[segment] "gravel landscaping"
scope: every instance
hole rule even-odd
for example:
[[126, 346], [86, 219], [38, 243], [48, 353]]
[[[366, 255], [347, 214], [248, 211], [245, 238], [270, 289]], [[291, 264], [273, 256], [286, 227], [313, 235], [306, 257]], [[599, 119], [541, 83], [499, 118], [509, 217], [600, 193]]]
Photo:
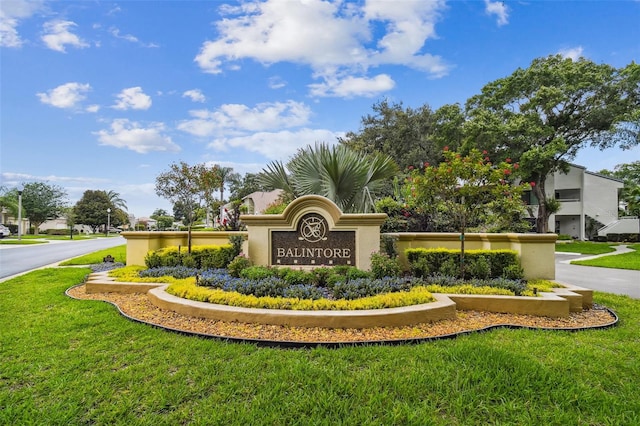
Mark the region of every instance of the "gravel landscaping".
[[445, 337], [467, 332], [482, 330], [495, 326], [511, 326], [541, 329], [570, 330], [606, 327], [616, 324], [617, 319], [608, 309], [599, 306], [576, 313], [571, 313], [568, 318], [551, 318], [528, 315], [505, 314], [471, 311], [459, 311], [455, 320], [447, 320], [404, 327], [382, 327], [366, 329], [343, 329], [305, 328], [225, 322], [184, 316], [176, 313], [158, 308], [150, 302], [144, 293], [130, 294], [106, 293], [87, 294], [83, 284], [67, 290], [67, 294], [71, 297], [84, 300], [99, 300], [109, 302], [117, 306], [123, 314], [139, 321], [166, 328], [183, 332], [226, 338], [253, 340], [266, 342], [313, 343], [347, 343], [416, 340]]

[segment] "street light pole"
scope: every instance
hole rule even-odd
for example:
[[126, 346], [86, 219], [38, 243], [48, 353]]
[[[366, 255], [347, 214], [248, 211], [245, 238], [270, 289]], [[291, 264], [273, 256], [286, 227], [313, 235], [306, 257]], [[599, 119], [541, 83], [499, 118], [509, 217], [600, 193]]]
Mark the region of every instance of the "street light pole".
[[20, 187], [18, 190], [18, 240], [21, 240], [22, 232], [22, 193], [23, 191]]
[[108, 215], [107, 230], [106, 235], [109, 236], [110, 220], [110, 216], [111, 210], [109, 207], [107, 210]]

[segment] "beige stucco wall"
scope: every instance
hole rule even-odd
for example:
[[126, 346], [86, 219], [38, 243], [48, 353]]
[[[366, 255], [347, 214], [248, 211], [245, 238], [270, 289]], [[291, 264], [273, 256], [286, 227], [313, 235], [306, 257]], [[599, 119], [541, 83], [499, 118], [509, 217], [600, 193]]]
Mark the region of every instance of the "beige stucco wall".
[[[145, 232], [137, 231], [135, 232], [124, 232], [120, 234], [127, 240], [127, 265], [145, 265], [144, 258], [149, 251], [171, 246], [181, 246], [187, 249], [188, 239], [188, 231], [167, 231]], [[211, 231], [199, 232], [192, 232], [192, 246], [199, 245], [223, 245], [229, 243], [229, 236], [240, 234], [246, 236], [247, 232], [229, 231]], [[246, 250], [246, 240], [245, 242], [245, 252]]]
[[[308, 213], [318, 213], [326, 219], [330, 231], [355, 231], [355, 267], [369, 271], [371, 254], [380, 250], [380, 226], [386, 218], [386, 214], [345, 214], [331, 201], [323, 197], [312, 195], [298, 198], [280, 215], [243, 215], [239, 218], [247, 227], [247, 232], [222, 231], [192, 232], [192, 245], [219, 245], [228, 244], [230, 235], [242, 234], [247, 238], [244, 243], [243, 250], [255, 265], [271, 266], [272, 231], [295, 231], [299, 220]], [[510, 249], [515, 251], [519, 254], [526, 279], [555, 279], [555, 234], [509, 234], [469, 233], [465, 236], [465, 249], [483, 249], [487, 250]], [[169, 246], [187, 246], [187, 231], [164, 231], [160, 232], [122, 232], [127, 241], [127, 265], [144, 265], [144, 258], [149, 251]], [[399, 256], [404, 268], [409, 269], [404, 253], [407, 248], [439, 248], [460, 249], [460, 233], [396, 233], [386, 234], [396, 238]]]
[[[555, 279], [555, 242], [557, 238], [557, 234], [523, 234], [509, 233], [501, 234], [479, 233], [466, 233], [465, 238], [465, 250], [476, 249], [494, 250], [499, 249], [508, 249], [516, 251], [519, 255], [526, 279]], [[461, 249], [460, 234], [456, 233], [391, 233], [383, 235], [388, 235], [397, 239], [397, 246], [400, 260], [404, 268], [409, 268], [404, 251], [409, 248], [436, 248]]]

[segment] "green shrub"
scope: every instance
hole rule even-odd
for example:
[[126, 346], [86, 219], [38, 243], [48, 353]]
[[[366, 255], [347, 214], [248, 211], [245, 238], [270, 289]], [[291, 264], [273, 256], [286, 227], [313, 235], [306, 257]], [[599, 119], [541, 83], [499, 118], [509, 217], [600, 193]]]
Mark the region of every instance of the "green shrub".
[[154, 251], [150, 251], [145, 257], [145, 263], [148, 268], [167, 266], [185, 266], [200, 269], [211, 269], [226, 268], [233, 258], [233, 245], [205, 245], [192, 247], [191, 253], [187, 253], [186, 248], [179, 246], [175, 246], [165, 247]]
[[524, 272], [522, 268], [519, 264], [512, 264], [507, 266], [506, 266], [503, 271], [502, 276], [503, 278], [513, 280], [521, 280], [524, 276]]
[[438, 272], [443, 275], [447, 276], [456, 277], [460, 275], [460, 262], [459, 258], [457, 259], [450, 257], [439, 266]]
[[[502, 277], [505, 268], [511, 265], [517, 265], [519, 268], [519, 259], [516, 251], [510, 250], [467, 250], [465, 253], [465, 277], [472, 278], [497, 278]], [[405, 252], [411, 270], [420, 271], [427, 267], [430, 273], [450, 273], [454, 276], [460, 275], [460, 250], [438, 248], [434, 249], [420, 248], [408, 249]], [[487, 276], [487, 262], [489, 267], [489, 273]], [[483, 260], [478, 261], [482, 256]]]
[[391, 257], [387, 254], [373, 253], [371, 256], [371, 272], [375, 278], [391, 277], [395, 277], [400, 276], [402, 271], [399, 261], [396, 257]]
[[283, 268], [283, 272], [281, 275], [282, 279], [289, 285], [300, 284], [307, 284], [312, 285], [317, 277], [310, 271], [299, 270], [287, 268]]
[[424, 257], [420, 257], [410, 264], [410, 271], [413, 276], [421, 278], [426, 277], [431, 274], [431, 269], [427, 259]]
[[233, 250], [232, 249], [233, 259], [234, 259], [239, 255], [241, 254], [242, 250], [242, 245], [244, 240], [244, 236], [242, 235], [230, 235], [229, 237], [229, 241], [231, 245]]
[[332, 268], [332, 272], [327, 278], [327, 287], [331, 288], [337, 283], [349, 281], [354, 279], [363, 278], [371, 278], [372, 274], [366, 271], [361, 270], [353, 266], [345, 265], [338, 265]]
[[227, 269], [230, 275], [236, 278], [240, 277], [242, 271], [247, 268], [251, 266], [251, 261], [246, 257], [242, 255], [238, 255], [231, 261], [227, 267]]
[[244, 269], [240, 272], [240, 277], [243, 278], [255, 280], [259, 280], [278, 276], [278, 271], [274, 268], [263, 266], [251, 266]]
[[326, 286], [328, 278], [334, 273], [334, 269], [329, 267], [319, 267], [321, 268], [316, 268], [311, 271], [314, 276], [314, 285], [319, 286]]
[[467, 265], [466, 272], [468, 272], [472, 277], [482, 279], [488, 279], [491, 275], [491, 268], [490, 264], [488, 260], [485, 256], [481, 255], [476, 257], [471, 257], [470, 261]]
[[380, 240], [381, 244], [381, 252], [386, 253], [390, 258], [394, 259], [398, 256], [397, 247], [397, 237], [392, 236], [388, 235], [383, 235]]

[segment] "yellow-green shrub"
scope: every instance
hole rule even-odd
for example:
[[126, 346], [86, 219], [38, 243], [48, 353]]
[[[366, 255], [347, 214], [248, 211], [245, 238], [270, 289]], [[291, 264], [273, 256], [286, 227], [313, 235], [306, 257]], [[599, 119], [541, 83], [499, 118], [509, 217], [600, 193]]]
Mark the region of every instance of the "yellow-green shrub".
[[511, 290], [504, 289], [486, 286], [477, 287], [470, 285], [446, 286], [432, 284], [426, 286], [427, 291], [434, 293], [459, 294], [480, 295], [509, 295], [511, 296], [516, 295]]
[[274, 297], [258, 297], [251, 295], [243, 295], [239, 293], [195, 286], [195, 282], [180, 281], [168, 286], [167, 292], [173, 295], [191, 300], [241, 307], [255, 308], [301, 310], [358, 310], [392, 308], [432, 302], [436, 299], [422, 286], [417, 286], [406, 292], [389, 293], [353, 300], [334, 300], [322, 299], [316, 300]]

